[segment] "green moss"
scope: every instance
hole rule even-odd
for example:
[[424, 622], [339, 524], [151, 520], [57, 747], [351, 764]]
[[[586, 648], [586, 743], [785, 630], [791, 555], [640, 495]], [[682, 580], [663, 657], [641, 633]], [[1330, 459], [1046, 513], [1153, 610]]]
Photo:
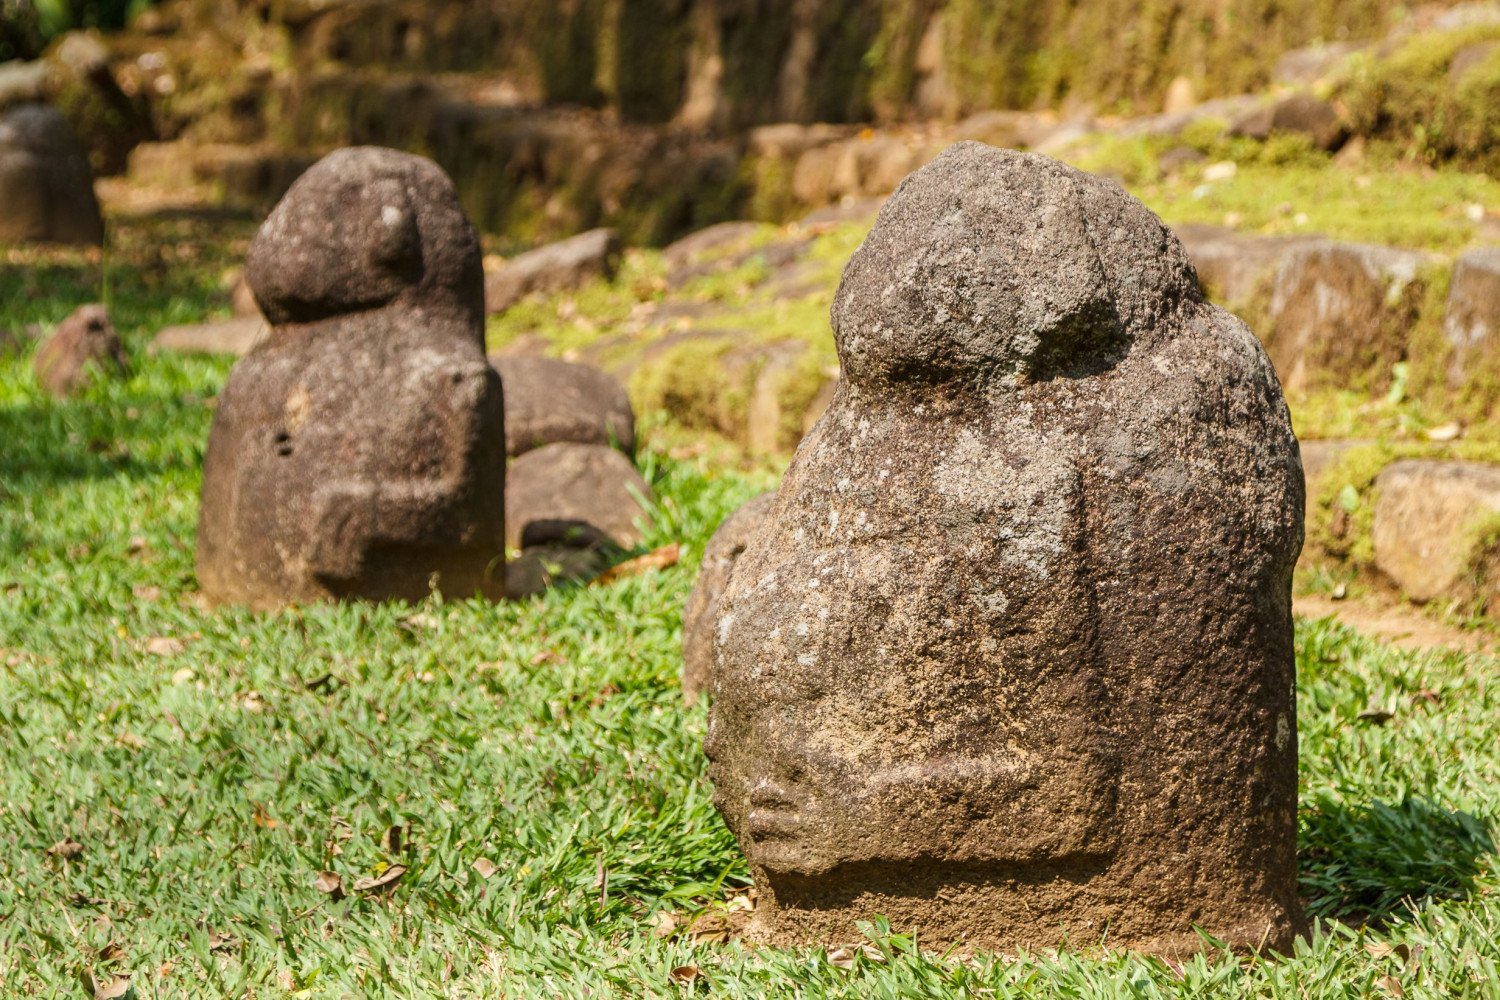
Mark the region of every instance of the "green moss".
[[1470, 606], [1466, 609], [1470, 617], [1493, 614], [1496, 609], [1491, 604], [1493, 596], [1500, 594], [1500, 513], [1478, 514], [1467, 528], [1462, 550], [1469, 555], [1464, 573]]
[[1467, 48], [1500, 41], [1500, 25], [1480, 25], [1457, 31], [1417, 34], [1388, 55], [1367, 55], [1352, 62], [1338, 93], [1357, 133], [1395, 141], [1405, 157], [1426, 163], [1450, 158], [1472, 166], [1494, 170], [1500, 161], [1500, 45], [1490, 45], [1471, 67], [1455, 80], [1450, 77], [1455, 55]]
[[928, 22], [940, 5], [936, 0], [881, 0], [881, 27], [863, 60], [870, 70], [870, 100], [875, 113], [882, 121], [902, 118], [912, 99], [916, 80], [916, 60], [918, 49]]
[[803, 437], [805, 419], [814, 402], [837, 372], [837, 358], [831, 347], [831, 339], [813, 344], [799, 356], [793, 366], [779, 374], [773, 387], [778, 402], [781, 421], [776, 436], [778, 447], [785, 450], [793, 450]]
[[611, 95], [623, 116], [632, 121], [659, 122], [669, 120], [682, 104], [687, 74], [687, 57], [690, 39], [686, 4], [680, 0], [618, 0], [618, 19], [613, 27], [619, 49], [614, 63], [616, 71]]
[[1452, 274], [1451, 266], [1445, 263], [1425, 266], [1419, 277], [1424, 289], [1416, 318], [1407, 337], [1410, 366], [1410, 390], [1413, 396], [1449, 410], [1453, 417], [1471, 417], [1474, 411], [1473, 400], [1456, 398], [1449, 390], [1447, 376], [1453, 348], [1442, 330]]
[[687, 342], [673, 347], [636, 370], [631, 379], [629, 389], [633, 404], [640, 411], [662, 411], [684, 427], [712, 429], [734, 438], [742, 437], [755, 373], [747, 369], [733, 377], [723, 363], [724, 355], [734, 346], [728, 339]]
[[1089, 169], [1124, 176], [1127, 187], [1170, 224], [1209, 223], [1267, 235], [1318, 234], [1335, 239], [1445, 252], [1471, 245], [1479, 230], [1464, 208], [1476, 204], [1500, 212], [1500, 181], [1484, 174], [1453, 169], [1429, 171], [1370, 157], [1360, 165], [1341, 164], [1321, 154], [1277, 165], [1260, 162], [1258, 156], [1243, 154], [1233, 178], [1205, 183], [1202, 165], [1189, 167], [1172, 179], [1162, 180], [1141, 169], [1139, 179], [1131, 180], [1129, 162], [1144, 162], [1136, 152], [1112, 154], [1113, 159], [1095, 155], [1095, 150], [1117, 148], [1104, 146], [1064, 157]]

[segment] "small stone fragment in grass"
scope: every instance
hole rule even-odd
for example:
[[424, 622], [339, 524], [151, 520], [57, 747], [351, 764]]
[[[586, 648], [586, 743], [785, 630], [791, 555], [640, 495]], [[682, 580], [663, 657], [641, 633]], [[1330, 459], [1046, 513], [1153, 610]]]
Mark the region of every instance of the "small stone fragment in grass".
[[58, 841], [45, 850], [47, 855], [67, 859], [72, 859], [81, 855], [84, 851], [83, 845], [69, 836]]
[[155, 656], [175, 656], [185, 651], [185, 644], [182, 640], [172, 637], [157, 636], [148, 638], [145, 643], [145, 652]]

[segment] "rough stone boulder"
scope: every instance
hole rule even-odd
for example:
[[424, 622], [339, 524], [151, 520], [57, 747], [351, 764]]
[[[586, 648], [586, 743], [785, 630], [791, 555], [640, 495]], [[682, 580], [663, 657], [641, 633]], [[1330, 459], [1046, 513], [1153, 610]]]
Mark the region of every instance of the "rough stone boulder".
[[717, 610], [707, 751], [717, 807], [746, 852], [760, 896], [748, 934], [769, 942], [847, 942], [876, 913], [933, 948], [1031, 949], [1096, 942], [1173, 954], [1203, 948], [1197, 927], [1239, 948], [1287, 949], [1305, 925], [1296, 887], [1296, 736], [1290, 582], [1302, 539], [1303, 479], [1286, 407], [1266, 354], [1243, 323], [1203, 299], [1187, 256], [1168, 229], [1117, 186], [1040, 156], [961, 143], [903, 182], [846, 268], [831, 315], [843, 374], [831, 405], [801, 446], [764, 518], [735, 563]]
[[816, 206], [834, 202], [846, 197], [881, 195], [892, 191], [906, 174], [930, 158], [931, 152], [924, 144], [913, 142], [898, 136], [877, 134], [848, 139], [809, 149], [799, 157], [792, 174], [792, 194], [803, 204]]
[[504, 390], [507, 455], [514, 457], [541, 446], [564, 442], [610, 446], [632, 455], [635, 447], [635, 417], [625, 388], [608, 374], [592, 366], [547, 358], [499, 356], [490, 359], [499, 373]]
[[1314, 84], [1333, 75], [1347, 64], [1351, 56], [1367, 47], [1363, 44], [1350, 42], [1333, 42], [1316, 44], [1287, 51], [1278, 58], [1272, 70], [1272, 80], [1277, 84], [1298, 86]]
[[1500, 466], [1477, 462], [1406, 460], [1390, 464], [1377, 478], [1373, 530], [1374, 555], [1377, 567], [1409, 597], [1420, 602], [1442, 599], [1491, 601], [1500, 590], [1500, 507]]
[[90, 303], [80, 307], [67, 317], [41, 346], [33, 359], [34, 374], [39, 384], [52, 396], [62, 398], [76, 394], [86, 388], [96, 376], [123, 376], [128, 369], [127, 358], [121, 341], [104, 306]]
[[712, 225], [696, 231], [673, 242], [663, 249], [662, 258], [670, 273], [701, 264], [706, 260], [745, 248], [761, 233], [768, 229], [764, 224], [751, 221], [729, 221]]
[[1235, 311], [1255, 307], [1256, 303], [1269, 297], [1271, 278], [1292, 249], [1318, 242], [1316, 236], [1265, 236], [1241, 233], [1224, 227], [1202, 224], [1187, 224], [1175, 228], [1175, 232], [1189, 255], [1205, 292], [1217, 302]]
[[1450, 351], [1447, 379], [1450, 387], [1474, 397], [1472, 401], [1487, 410], [1500, 400], [1500, 332], [1500, 248], [1481, 248], [1467, 251], [1458, 258], [1452, 272], [1443, 328]]
[[41, 242], [93, 245], [103, 243], [103, 225], [89, 164], [69, 124], [58, 111], [42, 103], [23, 103], [0, 112], [0, 243]]
[[508, 471], [506, 494], [507, 541], [515, 549], [554, 545], [577, 548], [633, 548], [643, 539], [639, 525], [650, 518], [642, 504], [653, 499], [652, 491], [627, 457], [613, 448], [601, 445], [558, 443], [528, 451], [513, 462]]
[[1289, 248], [1273, 276], [1263, 336], [1268, 352], [1289, 391], [1330, 387], [1380, 391], [1388, 384], [1394, 363], [1405, 360], [1410, 331], [1416, 320], [1425, 292], [1426, 270], [1435, 258], [1421, 252], [1358, 244], [1321, 241]]
[[531, 293], [553, 293], [575, 289], [596, 278], [614, 279], [623, 246], [614, 230], [600, 227], [520, 255], [507, 261], [487, 277], [485, 284], [486, 309], [491, 313], [503, 312]]
[[1229, 134], [1264, 140], [1277, 133], [1291, 133], [1306, 136], [1316, 148], [1327, 151], [1335, 150], [1345, 139], [1347, 131], [1338, 111], [1331, 103], [1304, 92], [1297, 92], [1245, 113], [1231, 124]]
[[1248, 113], [1260, 105], [1260, 99], [1252, 95], [1237, 95], [1203, 102], [1187, 110], [1146, 115], [1129, 120], [1115, 130], [1118, 135], [1129, 138], [1142, 137], [1176, 137], [1198, 122], [1234, 120]]
[[453, 596], [500, 595], [504, 588], [504, 416], [499, 378], [484, 358], [483, 279], [479, 242], [445, 173], [429, 160], [386, 149], [359, 146], [329, 154], [295, 183], [258, 232], [249, 251], [247, 277], [271, 329], [268, 337], [235, 366], [221, 395], [205, 454], [197, 555], [199, 583], [214, 601], [269, 607], [331, 598], [420, 599], [435, 589]]
[[698, 231], [668, 246], [663, 252], [663, 260], [667, 267], [666, 285], [672, 289], [680, 288], [695, 279], [741, 267], [758, 258], [766, 269], [774, 272], [788, 268], [803, 256], [811, 242], [809, 237], [774, 238], [775, 229], [764, 224], [749, 222], [726, 222]]
[[775, 496], [774, 490], [754, 498], [740, 507], [722, 522], [703, 550], [698, 578], [683, 610], [683, 659], [682, 686], [685, 700], [692, 705], [708, 687], [712, 669], [714, 640], [717, 627], [719, 602], [737, 560], [752, 536], [759, 532]]
[[150, 348], [153, 354], [164, 351], [184, 353], [228, 354], [242, 357], [268, 336], [269, 328], [264, 318], [258, 316], [236, 316], [228, 319], [165, 327], [154, 337]]

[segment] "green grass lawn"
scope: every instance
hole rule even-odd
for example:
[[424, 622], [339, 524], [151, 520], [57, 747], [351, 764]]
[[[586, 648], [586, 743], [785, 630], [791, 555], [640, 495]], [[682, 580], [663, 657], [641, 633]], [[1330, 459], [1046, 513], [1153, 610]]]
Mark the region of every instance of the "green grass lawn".
[[[201, 451], [227, 362], [147, 357], [142, 347], [155, 327], [218, 308], [217, 276], [243, 235], [211, 226], [176, 234], [181, 263], [152, 270], [161, 229], [125, 240], [110, 275], [116, 317], [132, 348], [136, 374], [67, 404], [43, 399], [31, 379], [28, 353], [0, 361], [0, 996], [88, 996], [80, 976], [105, 984], [125, 972], [137, 997], [446, 996], [1496, 997], [1500, 991], [1500, 907], [1494, 841], [1500, 817], [1500, 673], [1492, 661], [1395, 652], [1319, 621], [1300, 623], [1301, 877], [1318, 932], [1290, 957], [1246, 961], [1213, 949], [1183, 965], [1107, 952], [1108, 941], [1077, 941], [1077, 951], [1013, 958], [942, 956], [879, 924], [844, 951], [755, 949], [722, 940], [720, 912], [746, 904], [747, 868], [712, 807], [700, 748], [705, 712], [680, 705], [680, 614], [702, 545], [724, 513], [774, 480], [765, 471], [667, 446], [671, 434], [648, 435], [642, 460], [662, 500], [647, 547], [682, 541], [688, 558], [668, 570], [507, 606], [468, 602], [320, 607], [275, 614], [206, 610], [195, 597], [193, 540]], [[0, 261], [0, 326], [55, 322], [94, 293], [97, 266], [66, 257]], [[338, 875], [345, 897], [318, 887], [323, 872]], [[390, 884], [357, 892], [361, 878]]]

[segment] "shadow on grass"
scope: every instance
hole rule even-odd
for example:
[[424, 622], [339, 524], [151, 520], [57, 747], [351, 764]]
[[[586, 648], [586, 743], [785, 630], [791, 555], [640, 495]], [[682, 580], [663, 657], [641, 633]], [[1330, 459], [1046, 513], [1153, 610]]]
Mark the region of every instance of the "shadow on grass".
[[[124, 477], [143, 481], [166, 471], [175, 463], [140, 457], [132, 447], [133, 440], [166, 433], [164, 410], [181, 404], [148, 394], [133, 395], [121, 401], [90, 399], [60, 403], [43, 402], [0, 407], [0, 483], [10, 492], [31, 492], [82, 480]], [[145, 416], [126, 434], [122, 434], [118, 411], [127, 407]]]
[[1496, 848], [1488, 822], [1467, 812], [1449, 810], [1422, 799], [1406, 798], [1393, 804], [1380, 801], [1354, 806], [1328, 798], [1302, 806], [1299, 834], [1300, 886], [1310, 916], [1361, 924], [1383, 924], [1404, 917], [1408, 901], [1416, 905], [1426, 900], [1463, 898], [1470, 894], [1486, 859]]

